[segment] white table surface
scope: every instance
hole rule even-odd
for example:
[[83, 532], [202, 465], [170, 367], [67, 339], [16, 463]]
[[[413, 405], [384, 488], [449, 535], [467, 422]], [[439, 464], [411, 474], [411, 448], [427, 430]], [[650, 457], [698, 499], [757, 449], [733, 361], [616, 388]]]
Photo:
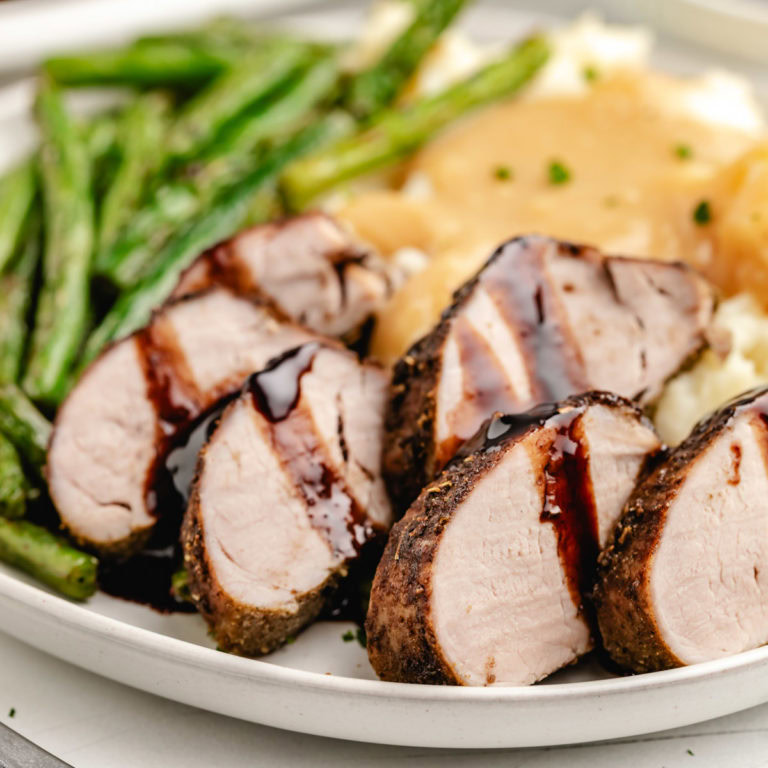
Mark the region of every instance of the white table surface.
[[387, 747], [311, 737], [246, 723], [180, 705], [116, 684], [42, 654], [0, 633], [0, 720], [77, 768], [241, 768], [257, 766], [312, 766], [317, 768], [411, 763], [423, 768], [463, 765], [503, 766], [507, 768], [687, 768], [761, 768], [768, 765], [768, 705], [703, 724], [619, 742], [546, 749], [458, 751]]

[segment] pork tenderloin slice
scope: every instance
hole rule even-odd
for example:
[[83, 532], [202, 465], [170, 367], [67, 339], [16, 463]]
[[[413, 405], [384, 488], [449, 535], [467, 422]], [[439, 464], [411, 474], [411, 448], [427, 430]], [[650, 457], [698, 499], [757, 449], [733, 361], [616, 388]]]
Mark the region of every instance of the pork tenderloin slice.
[[213, 284], [224, 284], [240, 294], [257, 294], [273, 303], [282, 315], [319, 333], [334, 336], [343, 336], [356, 329], [388, 299], [394, 288], [396, 276], [381, 259], [350, 236], [340, 225], [327, 215], [315, 212], [285, 220], [253, 227], [207, 251], [183, 275], [175, 291], [176, 296], [200, 290]]
[[574, 661], [593, 647], [592, 624], [582, 596], [591, 589], [598, 549], [608, 536], [648, 457], [660, 449], [659, 441], [650, 424], [630, 402], [606, 393], [591, 393], [569, 399], [557, 406], [541, 406], [523, 415], [494, 417], [472, 438], [394, 527], [374, 579], [366, 625], [369, 658], [375, 671], [383, 680], [439, 684], [482, 685], [527, 685]]
[[165, 506], [170, 500], [156, 492], [156, 481], [164, 456], [197, 419], [221, 397], [240, 388], [244, 379], [279, 353], [316, 337], [291, 324], [279, 323], [264, 305], [236, 296], [224, 289], [219, 288], [175, 301], [156, 313], [147, 328], [109, 348], [89, 367], [58, 412], [47, 458], [47, 474], [51, 496], [65, 527], [80, 543], [105, 555], [127, 555], [140, 549], [155, 527], [158, 517], [170, 512]]
[[109, 348], [85, 373], [58, 412], [47, 456], [47, 475], [51, 497], [68, 532], [81, 544], [92, 546], [107, 554], [118, 554], [141, 546], [148, 537], [156, 521], [146, 504], [146, 477], [155, 459], [159, 427], [157, 413], [150, 396], [144, 370], [141, 345], [136, 337], [130, 337]]
[[350, 352], [312, 342], [290, 352], [250, 378], [240, 397], [227, 408], [200, 455], [197, 476], [182, 528], [182, 542], [193, 598], [222, 648], [244, 655], [260, 655], [275, 649], [317, 616], [329, 595], [367, 540], [388, 528], [392, 516], [379, 468], [387, 378], [380, 368], [361, 362]]
[[638, 673], [717, 659], [768, 643], [768, 513], [764, 502], [768, 494], [768, 390], [761, 388], [728, 405], [697, 426], [689, 437], [636, 488], [616, 529], [615, 539], [601, 554], [595, 597], [598, 619], [606, 650], [617, 663]]
[[606, 390], [645, 402], [657, 395], [664, 381], [705, 343], [705, 333], [713, 308], [713, 294], [703, 278], [684, 265], [606, 256], [593, 249], [538, 236], [512, 239], [497, 250], [479, 273], [459, 290], [435, 329], [415, 344], [395, 366], [387, 419], [384, 473], [397, 510], [403, 510], [468, 437], [495, 411], [507, 412], [525, 409], [538, 402], [555, 401], [589, 389]]

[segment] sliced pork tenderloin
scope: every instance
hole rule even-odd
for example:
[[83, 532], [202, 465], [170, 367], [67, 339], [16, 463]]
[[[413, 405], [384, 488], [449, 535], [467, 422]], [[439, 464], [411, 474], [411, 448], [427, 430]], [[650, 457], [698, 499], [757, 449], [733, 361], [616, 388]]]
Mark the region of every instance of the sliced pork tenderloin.
[[388, 413], [384, 471], [396, 508], [402, 512], [455, 451], [492, 413], [517, 411], [592, 389], [609, 391], [646, 402], [655, 396], [666, 379], [702, 347], [713, 308], [713, 295], [706, 281], [685, 265], [606, 256], [592, 248], [574, 245], [539, 236], [515, 238], [500, 247], [480, 272], [454, 295], [454, 302], [431, 333], [416, 343], [395, 367]]
[[332, 591], [362, 547], [372, 537], [388, 529], [392, 515], [380, 471], [383, 418], [388, 378], [379, 367], [359, 362], [353, 353], [314, 342], [290, 351], [248, 381], [241, 396], [227, 407], [200, 455], [196, 479], [182, 529], [184, 561], [190, 575], [190, 592], [222, 649], [253, 657], [273, 650], [317, 616]]
[[343, 336], [355, 330], [389, 298], [396, 283], [396, 274], [370, 250], [355, 240], [330, 217], [321, 213], [308, 214], [251, 228], [214, 247], [201, 256], [183, 275], [175, 291], [176, 297], [215, 284], [222, 284], [242, 295], [257, 295], [272, 302], [282, 315], [319, 333], [334, 336]]
[[685, 441], [638, 486], [627, 505], [610, 546], [601, 553], [595, 597], [597, 615], [606, 650], [619, 665], [640, 673], [717, 659], [768, 643], [768, 388], [748, 393], [699, 424]]
[[47, 474], [50, 493], [64, 526], [78, 542], [105, 555], [126, 555], [138, 550], [149, 537], [167, 499], [156, 489], [156, 479], [164, 457], [180, 436], [221, 397], [240, 388], [245, 377], [287, 349], [317, 337], [305, 330], [276, 320], [270, 310], [261, 303], [236, 296], [226, 289], [217, 288], [170, 303], [155, 314], [147, 328], [111, 346], [89, 367], [58, 412], [47, 456]]
[[366, 625], [369, 658], [374, 669], [383, 680], [419, 683], [471, 685], [528, 685], [571, 663], [593, 647], [591, 620], [582, 596], [591, 589], [598, 550], [606, 541], [648, 457], [661, 447], [652, 426], [632, 404], [614, 395], [590, 393], [565, 400], [560, 406], [541, 406], [521, 415], [492, 417], [462, 449], [441, 474], [423, 490], [403, 519], [394, 526], [374, 580]]

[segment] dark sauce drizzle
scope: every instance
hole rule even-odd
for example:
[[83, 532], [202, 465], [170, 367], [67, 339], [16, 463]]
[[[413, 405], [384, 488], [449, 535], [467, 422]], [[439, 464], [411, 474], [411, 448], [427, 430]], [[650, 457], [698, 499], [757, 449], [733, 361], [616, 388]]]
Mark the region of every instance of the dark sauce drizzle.
[[[571, 345], [563, 336], [557, 313], [556, 301], [544, 267], [544, 251], [551, 246], [550, 241], [536, 237], [515, 239], [502, 247], [484, 279], [489, 295], [496, 298], [497, 307], [504, 314], [511, 327], [519, 328], [524, 347], [530, 356], [529, 367], [534, 372], [538, 387], [534, 397], [539, 401], [556, 401], [590, 388], [584, 378], [582, 362], [576, 357], [568, 358], [569, 354], [576, 354]], [[560, 249], [566, 248], [568, 255], [578, 255], [579, 251], [568, 244], [560, 244]]]
[[496, 412], [509, 412], [520, 405], [511, 387], [501, 362], [485, 337], [478, 333], [462, 315], [454, 320], [454, 332], [462, 373], [462, 397], [450, 415], [452, 437], [439, 446], [435, 460], [438, 467], [443, 466], [462, 442], [474, 434], [479, 424], [490, 414]]
[[347, 282], [346, 271], [348, 267], [354, 265], [363, 266], [368, 255], [362, 252], [351, 250], [343, 250], [333, 255], [330, 260], [330, 264], [336, 275], [340, 293], [340, 303], [342, 307], [348, 302], [347, 290]]
[[179, 533], [200, 449], [214, 428], [225, 407], [238, 393], [231, 393], [201, 414], [196, 403], [179, 388], [172, 368], [163, 349], [154, 344], [149, 331], [145, 330], [137, 335], [149, 395], [158, 417], [157, 449], [156, 458], [145, 480], [145, 497], [148, 510], [158, 518], [151, 539], [141, 551], [127, 560], [100, 563], [99, 580], [101, 589], [111, 595], [147, 605], [161, 612], [195, 612], [194, 605], [175, 598], [171, 590], [172, 576], [182, 565], [182, 554], [179, 542]]
[[211, 435], [225, 407], [233, 400], [237, 393], [232, 393], [202, 414], [170, 441], [154, 465], [147, 493], [153, 509], [162, 510], [150, 541], [138, 554], [123, 562], [101, 562], [99, 574], [100, 587], [105, 593], [147, 605], [163, 613], [178, 612], [192, 612], [196, 610], [192, 604], [176, 598], [172, 592], [172, 576], [181, 567], [183, 559], [179, 541], [179, 531], [194, 476], [199, 450]]
[[165, 547], [150, 544], [136, 555], [123, 562], [113, 563], [101, 562], [99, 569], [99, 583], [101, 590], [113, 596], [146, 605], [162, 613], [193, 613], [197, 610], [192, 603], [177, 599], [172, 593], [171, 584], [173, 575], [181, 565], [181, 554], [177, 544], [171, 544]]
[[590, 592], [594, 582], [598, 547], [597, 515], [589, 469], [588, 447], [582, 439], [580, 422], [585, 409], [585, 405], [563, 406], [547, 403], [520, 414], [496, 415], [488, 420], [478, 434], [462, 448], [457, 457], [461, 459], [478, 452], [495, 452], [508, 442], [518, 439], [531, 429], [545, 425], [555, 430], [544, 471], [544, 494], [540, 521], [554, 526], [557, 536], [559, 556], [573, 601], [593, 629], [596, 625], [592, 617], [591, 604], [582, 597]]
[[556, 435], [551, 447], [548, 462], [545, 469], [545, 489], [544, 504], [540, 516], [540, 521], [552, 523], [557, 533], [559, 556], [564, 568], [572, 599], [592, 629], [596, 626], [591, 603], [582, 596], [590, 594], [594, 584], [597, 559], [599, 551], [597, 517], [589, 467], [588, 447], [580, 438], [581, 426], [581, 409], [576, 409], [555, 416], [552, 420], [556, 429]]
[[302, 377], [311, 370], [315, 357], [322, 345], [318, 342], [312, 342], [287, 351], [270, 363], [263, 371], [250, 375], [245, 388], [251, 392], [255, 406], [270, 423], [275, 424], [285, 420], [295, 409], [300, 398]]
[[[158, 520], [150, 540], [143, 550], [126, 561], [106, 562], [101, 565], [99, 577], [102, 590], [114, 596], [145, 604], [162, 612], [195, 612], [193, 604], [176, 599], [171, 590], [172, 577], [183, 562], [178, 536], [195, 471], [199, 451], [213, 432], [224, 409], [240, 392], [231, 393], [201, 414], [196, 415], [194, 403], [188, 401], [173, 383], [172, 371], [145, 331], [138, 337], [151, 399], [158, 415], [158, 456], [148, 475], [145, 488], [148, 509], [155, 513]], [[295, 456], [288, 466], [308, 504], [313, 525], [323, 532], [335, 552], [345, 557], [355, 557], [366, 543], [378, 535], [327, 461], [318, 460], [324, 453], [306, 416], [298, 408], [301, 378], [309, 371], [321, 343], [311, 343], [289, 351], [277, 358], [263, 371], [250, 377], [245, 386], [257, 408], [272, 425], [274, 439], [281, 456]], [[349, 596], [358, 588], [347, 579], [329, 605], [325, 617], [349, 620], [358, 601]]]
[[312, 525], [325, 536], [335, 554], [347, 558], [356, 557], [364, 543], [374, 535], [372, 526], [326, 455], [325, 449], [316, 436], [311, 414], [298, 406], [301, 395], [301, 383], [303, 376], [311, 370], [316, 355], [323, 344], [312, 342], [282, 354], [262, 372], [253, 375], [248, 379], [245, 389], [250, 392], [255, 406], [271, 426], [273, 444], [306, 501]]

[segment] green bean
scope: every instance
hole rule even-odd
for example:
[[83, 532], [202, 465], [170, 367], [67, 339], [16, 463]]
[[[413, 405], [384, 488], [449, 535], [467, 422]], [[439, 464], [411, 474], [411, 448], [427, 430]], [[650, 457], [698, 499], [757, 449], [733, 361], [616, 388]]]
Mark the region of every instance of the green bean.
[[307, 58], [307, 46], [295, 45], [276, 46], [266, 45], [243, 59], [235, 66], [224, 72], [202, 91], [189, 101], [170, 130], [167, 141], [170, 154], [178, 158], [189, 158], [205, 146], [225, 123], [236, 116], [253, 103], [275, 91], [292, 75]]
[[25, 572], [63, 594], [77, 600], [84, 600], [93, 595], [97, 588], [98, 562], [96, 558], [72, 547], [63, 540], [42, 527], [23, 520], [7, 520], [0, 517], [0, 560], [5, 562]]
[[22, 235], [27, 217], [34, 201], [37, 186], [34, 161], [28, 160], [23, 162], [0, 179], [0, 272], [2, 272], [15, 252], [20, 239]]
[[4, 435], [0, 434], [0, 516], [10, 519], [21, 518], [26, 512], [26, 501], [31, 492], [31, 488], [25, 476], [19, 455], [15, 447]]
[[45, 465], [48, 441], [52, 430], [51, 424], [37, 409], [18, 386], [11, 383], [0, 384], [0, 432], [12, 442], [29, 465], [39, 471]]
[[150, 173], [157, 164], [169, 106], [167, 98], [160, 93], [152, 92], [135, 99], [125, 110], [119, 122], [117, 141], [119, 160], [115, 173], [101, 203], [99, 230], [99, 252], [109, 247], [122, 227], [131, 217], [138, 206], [145, 183]]
[[392, 103], [426, 54], [463, 6], [466, 0], [425, 0], [416, 4], [415, 17], [408, 27], [398, 36], [380, 60], [367, 70], [356, 75], [351, 79], [345, 98], [345, 105], [360, 119], [369, 117]]
[[290, 208], [299, 210], [315, 197], [346, 180], [377, 170], [397, 162], [420, 147], [438, 131], [473, 108], [510, 95], [521, 88], [545, 62], [548, 56], [548, 45], [544, 38], [533, 37], [519, 45], [504, 57], [486, 67], [471, 77], [432, 97], [426, 98], [401, 111], [389, 111], [360, 133], [315, 154], [292, 163], [282, 175], [281, 188]]
[[235, 58], [232, 51], [225, 51], [220, 47], [210, 47], [166, 39], [141, 41], [124, 48], [103, 50], [53, 57], [44, 62], [44, 71], [59, 84], [69, 86], [122, 85], [141, 87], [164, 87], [183, 86], [196, 87], [225, 71], [232, 63]]
[[201, 210], [202, 204], [201, 194], [192, 180], [178, 180], [161, 185], [155, 190], [149, 203], [135, 213], [130, 222], [112, 245], [98, 254], [94, 266], [94, 271], [117, 286], [128, 286], [133, 283], [149, 261], [168, 240], [177, 228], [192, 218]]
[[74, 122], [66, 110], [59, 89], [45, 78], [41, 83], [36, 105], [42, 136], [40, 163], [45, 214], [46, 241], [43, 262], [43, 281], [36, 311], [28, 364], [23, 380], [23, 387], [32, 398], [50, 404], [56, 404], [65, 392], [71, 365], [78, 351], [86, 325], [89, 302], [88, 284], [93, 243], [93, 204], [90, 192], [90, 166], [87, 151]]
[[227, 167], [235, 165], [244, 158], [251, 160], [252, 153], [262, 142], [274, 140], [293, 133], [306, 123], [312, 110], [330, 97], [337, 86], [339, 72], [338, 63], [334, 57], [323, 57], [311, 64], [288, 84], [284, 91], [268, 104], [257, 104], [224, 127], [208, 151], [203, 153], [196, 165], [201, 167], [195, 175], [198, 183], [207, 184], [221, 175], [232, 176]]
[[182, 272], [204, 250], [223, 238], [230, 236], [244, 225], [258, 222], [259, 216], [270, 210], [262, 194], [274, 181], [282, 169], [292, 159], [350, 131], [353, 121], [344, 113], [334, 112], [306, 128], [284, 143], [270, 151], [256, 169], [221, 193], [208, 210], [170, 241], [158, 257], [154, 270], [132, 289], [122, 294], [100, 325], [89, 338], [83, 357], [83, 364], [89, 363], [107, 343], [127, 335], [146, 324], [152, 311], [170, 295]]
[[182, 566], [171, 575], [171, 592], [175, 599], [180, 602], [192, 602], [189, 579], [189, 572]]
[[136, 214], [130, 224], [110, 249], [99, 254], [96, 264], [96, 271], [124, 290], [135, 284], [147, 272], [159, 250], [181, 225], [200, 213], [218, 191], [249, 172], [258, 161], [255, 151], [262, 144], [293, 133], [309, 121], [314, 107], [330, 96], [336, 84], [338, 72], [335, 61], [327, 57], [309, 65], [273, 102], [240, 116], [193, 165], [188, 178], [167, 183], [157, 189], [151, 202]]
[[101, 162], [113, 149], [115, 144], [117, 131], [117, 122], [115, 116], [110, 113], [101, 113], [88, 119], [80, 124], [80, 134], [86, 146], [89, 155], [94, 163]]
[[33, 296], [34, 279], [40, 255], [40, 234], [39, 221], [36, 220], [27, 227], [27, 239], [0, 277], [0, 316], [2, 320], [0, 327], [0, 382], [15, 382], [19, 377], [28, 334], [27, 318], [29, 313]]
[[166, 33], [159, 33], [143, 36], [137, 40], [137, 44], [177, 43], [215, 51], [219, 50], [230, 55], [251, 50], [256, 46], [265, 44], [279, 44], [287, 42], [296, 42], [296, 38], [283, 33], [277, 33], [273, 30], [265, 30], [241, 18], [223, 16], [214, 18], [197, 27]]

